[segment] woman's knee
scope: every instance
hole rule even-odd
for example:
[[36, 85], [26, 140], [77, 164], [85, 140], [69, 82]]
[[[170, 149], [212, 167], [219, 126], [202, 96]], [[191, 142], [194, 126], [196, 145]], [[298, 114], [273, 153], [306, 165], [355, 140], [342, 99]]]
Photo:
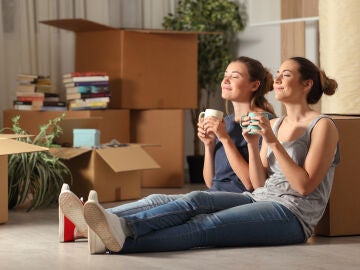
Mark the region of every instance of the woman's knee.
[[166, 200], [166, 196], [168, 195], [162, 194], [153, 194], [149, 195], [142, 199], [143, 200], [150, 204], [158, 205], [159, 204], [163, 204]]
[[198, 207], [203, 204], [204, 204], [204, 202], [208, 200], [208, 196], [209, 196], [208, 192], [198, 191], [193, 191], [185, 195], [183, 199], [192, 205]]

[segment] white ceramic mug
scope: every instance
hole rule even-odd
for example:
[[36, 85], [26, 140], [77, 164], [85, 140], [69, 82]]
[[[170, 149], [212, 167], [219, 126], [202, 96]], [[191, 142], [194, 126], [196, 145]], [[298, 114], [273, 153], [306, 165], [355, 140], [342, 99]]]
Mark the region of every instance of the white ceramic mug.
[[212, 109], [206, 109], [205, 112], [201, 112], [199, 115], [198, 120], [199, 122], [201, 118], [212, 117], [219, 118], [217, 119], [222, 119], [223, 117], [223, 112], [218, 110]]

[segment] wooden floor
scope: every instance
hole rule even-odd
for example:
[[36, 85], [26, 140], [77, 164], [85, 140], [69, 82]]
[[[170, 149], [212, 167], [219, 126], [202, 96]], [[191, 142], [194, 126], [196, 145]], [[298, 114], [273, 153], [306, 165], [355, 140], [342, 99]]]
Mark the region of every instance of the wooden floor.
[[[127, 255], [88, 255], [87, 242], [81, 241], [73, 243], [58, 243], [58, 214], [56, 206], [27, 213], [22, 210], [10, 211], [9, 216], [9, 222], [0, 226], [0, 270], [43, 269], [49, 270], [62, 269], [66, 270], [105, 269], [122, 269], [133, 270], [144, 269], [148, 270], [157, 269], [171, 270], [182, 269], [190, 270], [195, 269], [203, 270], [252, 269], [334, 269], [339, 270], [360, 269], [360, 236], [348, 237], [326, 237], [314, 236], [306, 244], [287, 246], [269, 247], [233, 248], [223, 248], [201, 249], [178, 252], [148, 253]], [[142, 194], [157, 193], [184, 193], [194, 189], [201, 189], [203, 186], [193, 185], [187, 185], [181, 189], [144, 189]], [[111, 207], [107, 203], [104, 207]]]

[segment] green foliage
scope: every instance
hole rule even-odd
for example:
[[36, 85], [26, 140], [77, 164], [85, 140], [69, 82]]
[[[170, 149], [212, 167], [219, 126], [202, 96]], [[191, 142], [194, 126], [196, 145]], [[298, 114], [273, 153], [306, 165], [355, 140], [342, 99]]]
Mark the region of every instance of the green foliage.
[[[9, 196], [9, 207], [10, 209], [22, 204], [27, 200], [29, 195], [32, 196], [31, 203], [27, 210], [28, 211], [44, 206], [50, 205], [57, 202], [58, 196], [61, 190], [65, 174], [71, 177], [71, 173], [67, 166], [58, 158], [54, 156], [48, 151], [40, 152], [13, 154], [9, 156], [8, 166]], [[66, 116], [63, 114], [55, 119], [50, 120], [47, 124], [40, 126], [40, 132], [32, 140], [32, 137], [19, 138], [18, 140], [28, 143], [50, 148], [59, 146], [52, 142], [57, 137], [62, 134], [62, 130], [58, 123]], [[13, 124], [11, 128], [6, 128], [2, 130], [11, 130], [14, 134], [27, 135], [29, 134], [21, 128], [19, 122], [21, 116], [17, 116], [12, 119]]]
[[[234, 56], [231, 50], [236, 42], [236, 37], [238, 32], [244, 30], [244, 7], [239, 5], [237, 2], [228, 0], [179, 0], [175, 14], [170, 13], [163, 20], [163, 25], [165, 29], [181, 31], [196, 31], [205, 33], [199, 35], [198, 52], [198, 108], [192, 111], [192, 118], [194, 129], [194, 142], [197, 142], [196, 132], [197, 118], [199, 111], [209, 106], [209, 100], [211, 95], [218, 90], [221, 81], [221, 77], [229, 62]], [[195, 153], [199, 151], [195, 145]], [[205, 104], [201, 105], [202, 100]]]

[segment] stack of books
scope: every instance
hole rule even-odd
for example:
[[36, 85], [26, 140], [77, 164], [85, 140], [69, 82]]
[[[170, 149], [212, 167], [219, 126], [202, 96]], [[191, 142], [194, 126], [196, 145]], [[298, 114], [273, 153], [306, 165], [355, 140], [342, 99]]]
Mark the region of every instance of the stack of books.
[[94, 71], [95, 72], [90, 71], [86, 72], [74, 72], [63, 75], [63, 81], [65, 88], [65, 92], [66, 98], [68, 105], [68, 110], [83, 110], [106, 109], [110, 101], [109, 78], [106, 72]]
[[16, 98], [13, 103], [13, 108], [20, 110], [67, 110], [66, 102], [60, 100], [59, 95], [56, 88], [52, 83], [49, 77], [45, 76], [30, 74], [18, 74], [16, 78], [17, 81]]
[[40, 93], [36, 92], [36, 86], [37, 80], [39, 76], [32, 74], [17, 74], [16, 80], [17, 82], [16, 94], [16, 98], [13, 103], [13, 108], [21, 110], [40, 110], [43, 104], [44, 98], [44, 93]]

